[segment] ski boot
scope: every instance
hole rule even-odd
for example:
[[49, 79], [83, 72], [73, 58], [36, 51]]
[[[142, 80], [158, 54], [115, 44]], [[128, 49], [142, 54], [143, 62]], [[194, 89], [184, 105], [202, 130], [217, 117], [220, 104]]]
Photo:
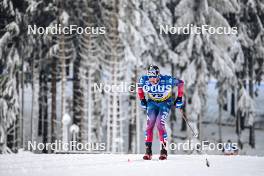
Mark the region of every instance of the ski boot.
[[160, 153], [159, 160], [167, 160], [167, 156], [166, 143], [162, 143], [161, 145], [161, 149]]
[[146, 152], [144, 156], [143, 155], [143, 160], [151, 160], [152, 158], [152, 151], [151, 146], [152, 148], [152, 143], [150, 142], [146, 142], [145, 146], [146, 144]]

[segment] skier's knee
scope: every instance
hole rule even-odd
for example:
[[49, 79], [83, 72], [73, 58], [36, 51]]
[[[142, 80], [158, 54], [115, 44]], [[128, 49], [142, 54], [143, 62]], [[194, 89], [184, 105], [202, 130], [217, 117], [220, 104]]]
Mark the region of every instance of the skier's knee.
[[154, 128], [154, 125], [149, 125], [151, 126], [147, 126], [146, 131], [148, 132], [152, 132]]
[[165, 123], [162, 123], [162, 121], [159, 121], [158, 125], [157, 123], [157, 128], [159, 132], [164, 131], [165, 131]]

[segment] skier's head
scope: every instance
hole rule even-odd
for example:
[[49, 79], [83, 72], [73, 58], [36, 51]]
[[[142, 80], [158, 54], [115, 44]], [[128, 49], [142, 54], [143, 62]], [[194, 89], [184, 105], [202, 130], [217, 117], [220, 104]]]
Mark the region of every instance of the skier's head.
[[147, 73], [149, 80], [150, 83], [153, 84], [157, 84], [159, 80], [160, 75], [160, 71], [158, 67], [159, 66], [154, 65], [150, 65], [148, 68]]

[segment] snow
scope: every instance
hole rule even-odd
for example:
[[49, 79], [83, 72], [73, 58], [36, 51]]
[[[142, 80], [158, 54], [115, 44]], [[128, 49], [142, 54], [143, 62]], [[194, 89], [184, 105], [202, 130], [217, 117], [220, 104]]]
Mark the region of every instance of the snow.
[[19, 33], [20, 32], [18, 24], [14, 22], [12, 22], [6, 26], [6, 29], [11, 32], [12, 32], [13, 37], [14, 36], [17, 36]]
[[[229, 26], [226, 20], [226, 17], [222, 15], [222, 11], [229, 12], [236, 10], [238, 5], [235, 0], [218, 2], [213, 0], [208, 0], [210, 8], [210, 15], [194, 11], [195, 2], [191, 0], [171, 1], [156, 1], [151, 2], [136, 0], [135, 2], [121, 1], [120, 9], [123, 14], [115, 14], [119, 22], [118, 31], [120, 35], [120, 40], [124, 45], [124, 51], [125, 57], [126, 66], [126, 71], [131, 73], [136, 67], [139, 72], [143, 73], [143, 67], [150, 63], [154, 63], [162, 66], [165, 72], [172, 73], [163, 67], [164, 63], [169, 66], [173, 61], [177, 67], [183, 69], [183, 73], [182, 77], [186, 83], [185, 91], [190, 97], [194, 97], [192, 109], [195, 117], [201, 112], [203, 105], [203, 93], [208, 92], [207, 112], [202, 120], [208, 122], [216, 122], [218, 115], [218, 103], [217, 98], [218, 89], [214, 88], [215, 83], [203, 87], [207, 78], [206, 73], [213, 75], [212, 70], [219, 73], [215, 75], [219, 82], [226, 78], [230, 78], [229, 83], [236, 77], [234, 71], [241, 71], [244, 58], [241, 45], [249, 47], [254, 45], [256, 51], [256, 58], [262, 58], [264, 51], [262, 44], [261, 37], [263, 33], [259, 33], [257, 38], [253, 41], [247, 34], [252, 30], [247, 27], [248, 22], [239, 23], [239, 34], [240, 41], [233, 36], [211, 35], [207, 34], [201, 35], [190, 35], [189, 37], [178, 40], [178, 36], [158, 35], [158, 29], [160, 25], [179, 26], [184, 26], [191, 22], [196, 26], [204, 23], [213, 26]], [[106, 60], [104, 56], [109, 55], [110, 39], [113, 34], [108, 35], [104, 38], [96, 37], [80, 36], [79, 41], [80, 51], [78, 51], [81, 57], [80, 80], [82, 86], [87, 87], [90, 76], [95, 77], [92, 81], [105, 81], [96, 72], [88, 77], [84, 73], [88, 66], [95, 70], [101, 64], [99, 71], [103, 75], [112, 74], [109, 64], [115, 63], [111, 59]], [[85, 132], [84, 138], [90, 139], [97, 135], [105, 139], [106, 127], [113, 124], [106, 124], [107, 115], [106, 110], [111, 106], [103, 102], [108, 97], [104, 95], [98, 95], [94, 98], [88, 93], [88, 89], [84, 88], [84, 106], [80, 106], [84, 113], [83, 128]], [[80, 16], [90, 16], [91, 11], [99, 10], [101, 12], [93, 14], [95, 18], [85, 20], [81, 18], [75, 22], [87, 24], [93, 21], [97, 25], [104, 25], [112, 27], [109, 19], [114, 13], [110, 10], [105, 9], [103, 3], [99, 1], [87, 9], [86, 5], [79, 9], [83, 4], [79, 2], [75, 5]], [[50, 48], [51, 56], [59, 56], [60, 49], [58, 44], [50, 46], [51, 36], [45, 36], [47, 41], [43, 42], [28, 35], [24, 40], [29, 47], [25, 47], [25, 51], [30, 50], [25, 58], [29, 58], [34, 48], [32, 44], [41, 44], [38, 49], [45, 52]], [[38, 108], [38, 104], [31, 106], [34, 102], [31, 102], [32, 94], [30, 85], [26, 83], [26, 89], [24, 113], [23, 121], [26, 141], [30, 140], [31, 132], [30, 124], [31, 120], [31, 107]], [[231, 117], [229, 112], [223, 112], [223, 123], [233, 124], [233, 127], [223, 127], [223, 132], [228, 130], [229, 134], [224, 132], [224, 140], [231, 139], [235, 142], [237, 137], [234, 130], [234, 122], [235, 118]], [[15, 34], [19, 35], [19, 30], [18, 26], [24, 26], [16, 20], [18, 24], [13, 22], [7, 27], [7, 31], [0, 40], [0, 50], [4, 47], [7, 40]], [[141, 134], [141, 144], [137, 144], [141, 149], [142, 153], [144, 149], [144, 134], [146, 119], [144, 112], [140, 108], [137, 122], [140, 130], [137, 134]], [[61, 99], [61, 80], [57, 84], [57, 106], [56, 132], [60, 133], [62, 116], [60, 107]], [[28, 6], [26, 15], [34, 17], [36, 11], [41, 11], [47, 4], [33, 0], [28, 0]], [[262, 105], [264, 94], [262, 88], [260, 96], [255, 98], [256, 106], [256, 121], [259, 125], [260, 119], [263, 125], [263, 109]], [[217, 128], [216, 124], [211, 124], [206, 128], [202, 129], [203, 138], [217, 140], [218, 136]], [[121, 120], [123, 128], [126, 128], [131, 117], [130, 112], [131, 108], [122, 103], [121, 114], [124, 114]], [[72, 82], [67, 82], [65, 89], [67, 97], [65, 100], [69, 100], [69, 106], [73, 102], [80, 102], [79, 99], [73, 99]], [[33, 135], [39, 142], [43, 139], [37, 135], [38, 119], [38, 109], [33, 109]], [[264, 138], [263, 131], [256, 131], [257, 147], [256, 151], [260, 151], [264, 156], [264, 147], [263, 138], [259, 137], [259, 133]], [[69, 19], [72, 9], [65, 6], [65, 10], [60, 16], [62, 23], [66, 25]], [[135, 133], [128, 133], [128, 129], [125, 129], [122, 138], [126, 146], [128, 142], [128, 134], [133, 134], [133, 138]], [[207, 58], [205, 53], [213, 53], [215, 57], [212, 63]], [[240, 107], [247, 105], [247, 97], [242, 98], [240, 102]], [[48, 108], [49, 113], [48, 120], [49, 127], [48, 131], [50, 131], [50, 114], [51, 109], [50, 106]], [[238, 52], [239, 56], [234, 65], [233, 60], [231, 60]], [[49, 27], [55, 25], [56, 20], [52, 22], [47, 20]], [[71, 48], [65, 47], [65, 53], [72, 53]], [[242, 135], [243, 142], [247, 142], [248, 136]], [[132, 77], [131, 74], [124, 81], [131, 82]], [[181, 115], [177, 114], [177, 123], [181, 121]], [[38, 97], [38, 86], [35, 93], [35, 101]], [[8, 7], [10, 0], [5, 0], [5, 7]], [[51, 104], [50, 91], [48, 97], [48, 105]], [[67, 112], [73, 117], [71, 106]], [[36, 61], [36, 70], [40, 69], [37, 59]], [[34, 78], [36, 83], [38, 83], [38, 73]], [[225, 82], [221, 88], [222, 89], [229, 85]], [[113, 4], [103, 1], [107, 5], [112, 6]], [[50, 9], [47, 13], [53, 14], [52, 9]], [[127, 100], [131, 98], [127, 96], [122, 98]], [[120, 71], [120, 75], [125, 76], [124, 72]], [[72, 107], [77, 111], [79, 106]], [[89, 118], [98, 112], [99, 115]], [[177, 130], [180, 129], [180, 124], [177, 124]], [[195, 52], [199, 57], [193, 57]], [[96, 131], [94, 130], [96, 126], [100, 127]], [[194, 96], [192, 90], [193, 86], [195, 91]], [[253, 118], [249, 118], [249, 122], [252, 122]], [[181, 134], [178, 130], [175, 135]], [[175, 19], [177, 24], [172, 24]], [[186, 136], [186, 131], [181, 133]], [[238, 6], [244, 7], [243, 3]], [[54, 4], [54, 7], [56, 11], [56, 4]], [[237, 13], [235, 17], [240, 17]], [[199, 65], [203, 65], [200, 70]], [[101, 108], [101, 98], [103, 107]], [[130, 113], [126, 113], [127, 108]], [[71, 41], [70, 36], [67, 40]], [[48, 5], [52, 8], [50, 2]], [[171, 8], [177, 6], [174, 10]], [[25, 64], [29, 63], [27, 59]], [[49, 82], [47, 87], [50, 88]], [[117, 143], [120, 138], [116, 139]], [[90, 64], [95, 65], [94, 68]], [[214, 65], [214, 69], [210, 68]], [[70, 78], [74, 78], [71, 74]], [[72, 57], [68, 55], [67, 58]]]
[[67, 112], [66, 115], [65, 113], [62, 120], [64, 124], [69, 124], [71, 122], [71, 118]]
[[69, 20], [69, 16], [67, 12], [63, 11], [60, 17], [61, 23], [65, 25], [67, 25]]
[[245, 88], [241, 89], [241, 94], [242, 94], [240, 98], [239, 99], [238, 103], [238, 107], [242, 112], [244, 114], [248, 112], [250, 113], [253, 112], [254, 108], [254, 105], [255, 103], [250, 96]]
[[0, 58], [4, 57], [2, 56], [3, 54], [4, 47], [6, 46], [8, 41], [9, 41], [11, 37], [11, 33], [10, 32], [6, 32], [0, 39]]
[[234, 13], [240, 10], [238, 9], [240, 8], [237, 2], [238, 1], [232, 0], [227, 0], [217, 1], [211, 0], [207, 2], [218, 11], [225, 14], [228, 13]]
[[207, 156], [210, 163], [210, 167], [206, 167], [205, 156], [201, 155], [170, 155], [167, 161], [158, 161], [158, 155], [154, 155], [153, 161], [146, 161], [142, 160], [142, 155], [125, 155], [103, 154], [52, 154], [48, 155], [42, 154], [33, 154], [26, 152], [18, 155], [0, 155], [0, 175], [19, 176], [36, 176], [34, 175], [43, 176], [49, 175], [50, 176], [60, 175], [67, 176], [76, 175], [115, 176], [156, 175], [154, 176], [163, 175], [170, 175], [187, 176], [191, 175], [202, 176], [235, 176], [233, 175], [247, 176], [251, 175], [258, 176], [264, 176], [264, 170], [263, 165], [264, 161], [264, 157], [236, 156], [216, 156], [218, 155]]
[[38, 2], [37, 2], [33, 0], [28, 0], [29, 5], [27, 9], [26, 10], [27, 12], [31, 12], [32, 13], [36, 11], [38, 7], [38, 5], [42, 3], [42, 1]]
[[79, 127], [77, 125], [73, 124], [72, 126], [71, 124], [70, 131], [72, 133], [78, 133], [79, 131]]

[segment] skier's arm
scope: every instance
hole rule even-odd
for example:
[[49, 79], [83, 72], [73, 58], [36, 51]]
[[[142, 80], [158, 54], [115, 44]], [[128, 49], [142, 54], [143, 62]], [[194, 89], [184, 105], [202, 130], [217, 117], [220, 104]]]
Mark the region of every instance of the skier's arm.
[[147, 107], [147, 102], [145, 98], [143, 87], [144, 83], [144, 80], [142, 76], [139, 81], [137, 90], [138, 96], [141, 102], [141, 107], [144, 109], [148, 108]]
[[184, 81], [179, 79], [174, 78], [174, 86], [175, 84], [178, 88], [178, 94], [176, 99], [174, 103], [174, 106], [175, 104], [176, 108], [181, 108], [179, 109], [183, 108], [184, 102], [183, 104], [182, 97], [184, 93]]
[[177, 83], [178, 89], [178, 97], [182, 97], [184, 93], [184, 81], [182, 80], [178, 80], [178, 85]]
[[140, 100], [146, 99], [145, 98], [144, 92], [142, 87], [138, 87], [138, 96]]
[[139, 80], [138, 84], [137, 93], [140, 100], [146, 99], [145, 98], [143, 87], [144, 83], [144, 79], [142, 76]]

